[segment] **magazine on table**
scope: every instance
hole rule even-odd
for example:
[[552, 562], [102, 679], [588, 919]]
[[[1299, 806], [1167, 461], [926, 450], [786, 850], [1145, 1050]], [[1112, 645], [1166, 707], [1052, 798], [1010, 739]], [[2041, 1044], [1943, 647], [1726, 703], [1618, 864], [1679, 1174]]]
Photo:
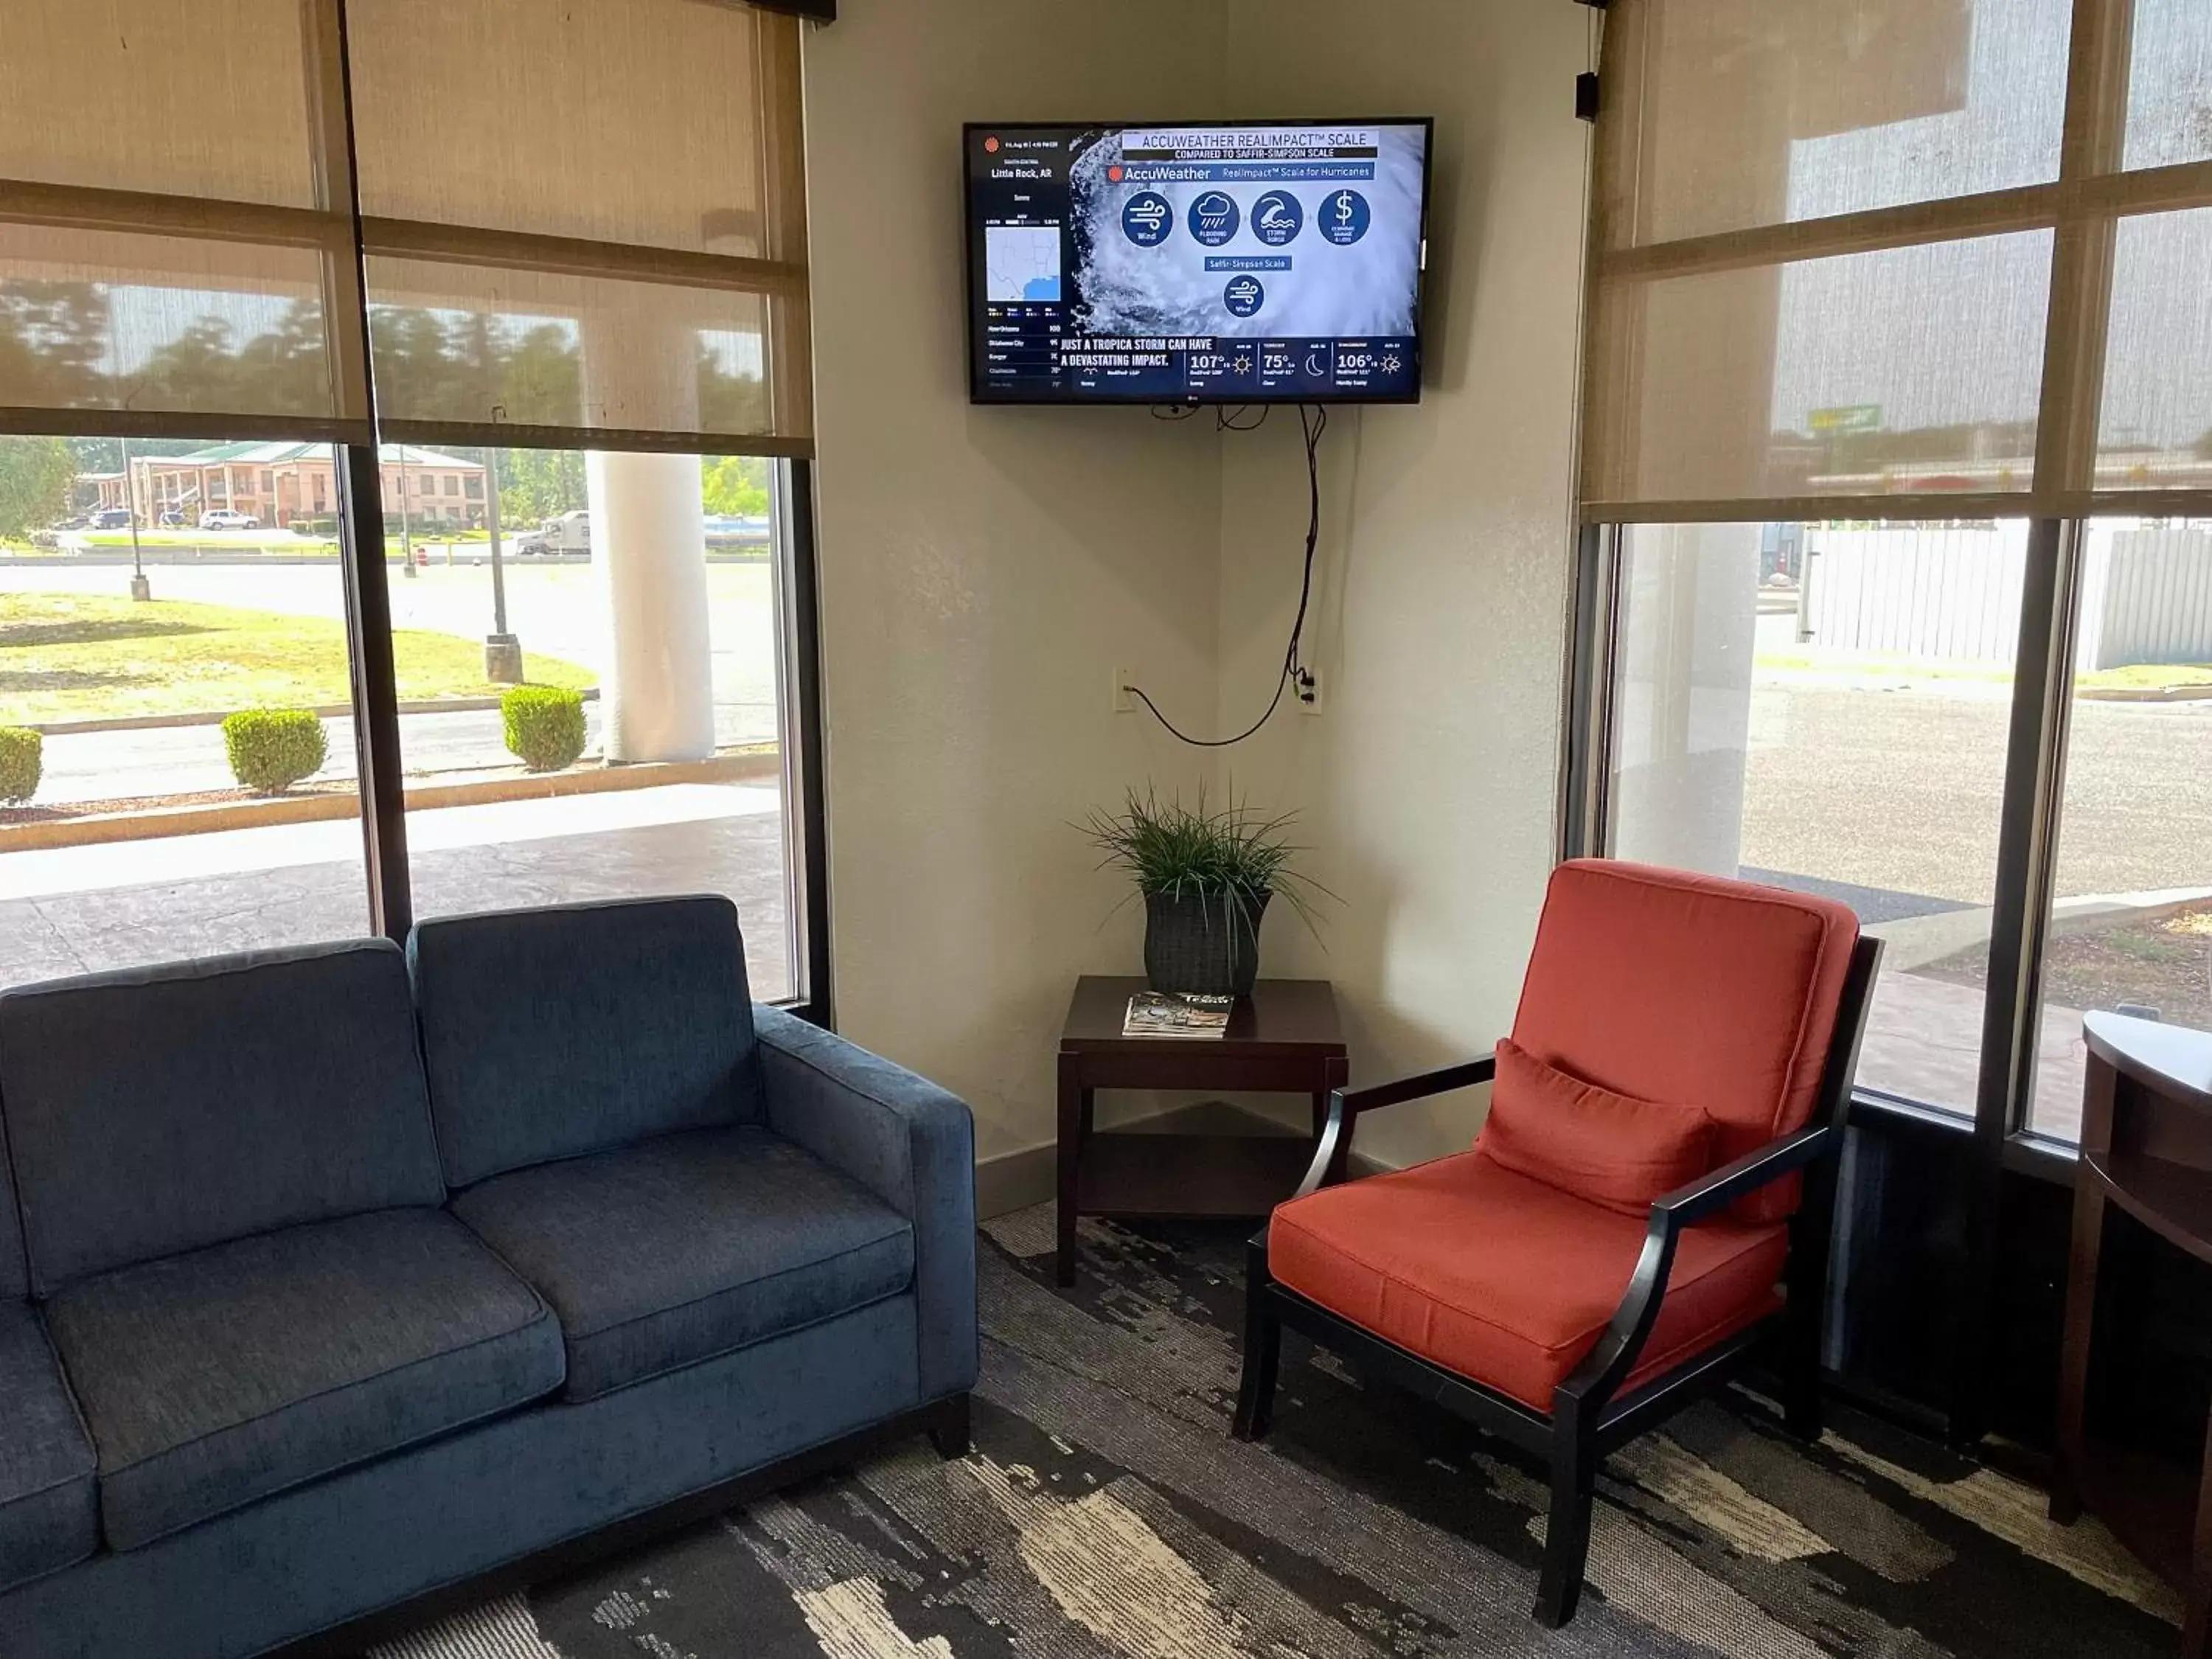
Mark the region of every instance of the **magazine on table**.
[[1145, 992], [1130, 998], [1122, 1030], [1124, 1036], [1199, 1039], [1224, 1037], [1235, 999], [1225, 995]]

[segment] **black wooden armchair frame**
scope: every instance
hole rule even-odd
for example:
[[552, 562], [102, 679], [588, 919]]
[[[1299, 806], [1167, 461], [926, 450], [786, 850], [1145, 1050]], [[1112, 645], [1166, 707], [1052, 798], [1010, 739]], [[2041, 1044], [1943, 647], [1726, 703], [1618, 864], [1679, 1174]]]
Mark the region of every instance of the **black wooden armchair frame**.
[[[1640, 1255], [1614, 1315], [1590, 1354], [1556, 1390], [1550, 1414], [1406, 1350], [1276, 1282], [1269, 1273], [1265, 1227], [1249, 1243], [1243, 1375], [1233, 1431], [1240, 1439], [1260, 1439], [1270, 1427], [1284, 1326], [1294, 1328], [1370, 1374], [1395, 1383], [1550, 1461], [1552, 1502], [1534, 1617], [1553, 1629], [1572, 1619], [1583, 1584], [1596, 1474], [1603, 1457], [1735, 1375], [1758, 1344], [1777, 1337], [1787, 1428], [1808, 1441], [1820, 1433], [1820, 1344], [1834, 1212], [1837, 1158], [1882, 945], [1863, 936], [1850, 960], [1813, 1121], [1655, 1202]], [[1784, 1308], [1623, 1395], [1656, 1322], [1683, 1231], [1791, 1173], [1803, 1174], [1802, 1200], [1791, 1220]], [[1491, 1080], [1496, 1067], [1492, 1055], [1412, 1078], [1334, 1094], [1312, 1164], [1297, 1195], [1344, 1181], [1352, 1130], [1360, 1114]]]

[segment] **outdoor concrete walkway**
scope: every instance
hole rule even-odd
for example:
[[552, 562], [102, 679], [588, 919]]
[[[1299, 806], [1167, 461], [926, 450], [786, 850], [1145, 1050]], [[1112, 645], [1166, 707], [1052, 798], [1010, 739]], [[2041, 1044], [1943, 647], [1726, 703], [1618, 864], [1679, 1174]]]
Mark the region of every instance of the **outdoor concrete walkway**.
[[[343, 821], [0, 855], [0, 985], [198, 955], [291, 945], [363, 934], [368, 924], [358, 823]], [[769, 1000], [791, 992], [781, 793], [771, 786], [678, 785], [656, 789], [419, 811], [408, 820], [416, 914], [434, 915], [535, 904], [707, 891], [726, 893], [738, 904], [754, 995]]]

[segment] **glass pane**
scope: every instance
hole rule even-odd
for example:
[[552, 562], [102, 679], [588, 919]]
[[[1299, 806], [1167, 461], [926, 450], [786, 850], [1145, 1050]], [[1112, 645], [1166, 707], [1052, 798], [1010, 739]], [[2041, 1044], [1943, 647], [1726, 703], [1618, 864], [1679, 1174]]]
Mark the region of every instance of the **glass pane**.
[[[385, 487], [415, 909], [421, 915], [654, 894], [727, 893], [738, 904], [754, 995], [769, 1000], [795, 994], [782, 748], [774, 463], [760, 459], [516, 450], [424, 450], [386, 451]], [[431, 652], [467, 658], [467, 672], [449, 679], [417, 678], [410, 665]], [[486, 464], [495, 469], [498, 527], [493, 535]]]
[[2051, 252], [2051, 233], [2033, 232], [1653, 281], [1607, 283], [1600, 290], [1593, 341], [1595, 380], [1584, 496], [1594, 501], [1667, 501], [2027, 490], [2032, 484]]
[[[14, 983], [185, 957], [363, 934], [368, 927], [340, 565], [331, 519], [335, 473], [331, 450], [313, 445], [133, 443], [110, 439], [0, 438], [0, 982]], [[290, 712], [231, 737], [225, 717], [268, 709]]]
[[683, 0], [380, 0], [349, 17], [362, 210], [371, 216], [753, 257], [775, 256], [778, 230], [767, 221], [768, 148], [797, 115], [767, 106], [773, 89], [761, 72], [764, 38], [793, 33], [790, 21], [736, 7], [702, 6]]
[[321, 258], [312, 250], [125, 234], [0, 225], [0, 404], [51, 409], [126, 409], [135, 411], [330, 419], [337, 412], [324, 308]]
[[2070, 0], [1822, 0], [1818, 3], [1778, 3], [1778, 0], [1626, 0], [1608, 15], [1605, 71], [1626, 102], [1601, 125], [1607, 246], [1637, 246], [2049, 181], [2058, 174], [2069, 36]]
[[76, 0], [76, 3], [6, 7], [6, 50], [0, 52], [0, 178], [301, 207], [316, 205], [315, 170], [309, 122], [307, 39], [300, 0], [225, 0], [218, 11], [202, 0]]
[[2200, 0], [2135, 0], [2130, 104], [2125, 135], [2124, 165], [2131, 170], [2212, 158], [2212, 10]]
[[2043, 966], [2040, 1036], [2030, 1127], [2069, 1140], [2079, 1135], [2083, 1078], [2082, 1010], [2121, 1009], [2202, 1029], [2212, 1029], [2212, 520], [2112, 520], [2093, 522], [2084, 549], [2075, 687], [2050, 930]]
[[1963, 1114], [1974, 1106], [2014, 656], [2027, 544], [2026, 522], [1639, 526], [1625, 531], [1609, 850], [1623, 858], [1759, 880], [1842, 899], [1888, 945], [1858, 1075], [1859, 1086]]
[[489, 270], [376, 257], [368, 261], [374, 366], [381, 416], [389, 419], [470, 426], [502, 424], [750, 436], [805, 430], [790, 376], [771, 393], [769, 380], [775, 329], [804, 328], [804, 302], [744, 292], [693, 289], [669, 284]]
[[2117, 226], [2115, 266], [2097, 477], [2099, 489], [2203, 489], [2212, 485], [2212, 295], [2206, 290], [2205, 272], [2212, 268], [2212, 208], [2123, 220]]

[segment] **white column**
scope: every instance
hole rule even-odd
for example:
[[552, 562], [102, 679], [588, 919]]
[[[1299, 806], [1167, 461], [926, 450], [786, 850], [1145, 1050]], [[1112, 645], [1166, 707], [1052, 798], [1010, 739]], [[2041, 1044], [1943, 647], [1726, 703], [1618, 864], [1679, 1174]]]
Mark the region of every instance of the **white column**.
[[618, 763], [702, 759], [714, 754], [715, 743], [700, 459], [696, 456], [594, 452], [586, 458], [592, 554], [607, 631], [600, 694], [606, 758]]
[[1751, 525], [1635, 526], [1626, 532], [1625, 629], [1616, 709], [1615, 853], [1621, 858], [1734, 877], [1741, 860], [1751, 722], [1760, 546], [1760, 527]]

